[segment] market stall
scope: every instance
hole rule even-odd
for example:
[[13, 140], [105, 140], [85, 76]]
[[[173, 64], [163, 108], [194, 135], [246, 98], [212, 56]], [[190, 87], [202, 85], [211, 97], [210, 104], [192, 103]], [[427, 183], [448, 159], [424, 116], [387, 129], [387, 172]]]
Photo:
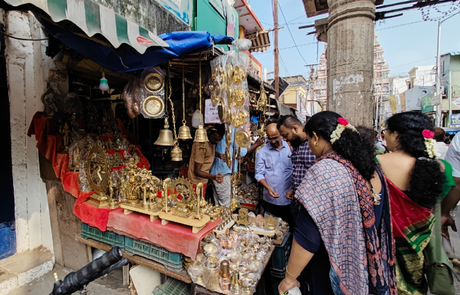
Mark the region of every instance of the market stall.
[[[269, 108], [267, 93], [262, 82], [256, 97], [250, 100], [251, 89], [247, 79], [247, 56], [242, 52], [231, 51], [225, 54], [212, 46], [220, 40], [202, 32], [193, 37], [204, 37], [208, 47], [199, 42], [191, 46], [178, 36], [192, 36], [187, 33], [160, 36], [170, 47], [155, 50], [173, 52], [169, 61], [157, 60], [157, 64], [126, 74], [119, 74], [100, 67], [97, 63], [81, 56], [69, 49], [62, 59], [69, 66], [65, 71], [55, 72], [42, 99], [45, 110], [35, 114], [29, 129], [29, 136], [35, 135], [40, 153], [50, 162], [56, 176], [62, 183], [64, 190], [76, 198], [73, 213], [81, 220], [82, 231], [78, 241], [92, 247], [105, 248], [101, 243], [120, 247], [128, 257], [141, 256], [156, 262], [151, 264], [139, 259], [135, 261], [171, 276], [200, 285], [212, 291], [228, 294], [253, 294], [274, 250], [273, 242], [281, 244], [289, 231], [285, 222], [272, 216], [255, 215], [257, 187], [246, 184], [240, 164], [232, 176], [232, 202], [229, 208], [212, 204], [206, 197], [203, 183], [194, 184], [184, 177], [192, 144], [196, 143], [204, 146], [208, 139], [205, 129], [205, 101], [217, 110], [219, 122], [225, 123], [227, 140], [234, 138], [235, 144], [225, 151], [228, 167], [234, 167], [240, 157], [240, 149], [249, 147], [253, 138], [250, 116], [252, 103], [260, 117], [257, 136], [264, 136], [265, 111]], [[198, 113], [198, 122], [193, 122], [193, 113]], [[68, 92], [59, 90], [64, 83]]]

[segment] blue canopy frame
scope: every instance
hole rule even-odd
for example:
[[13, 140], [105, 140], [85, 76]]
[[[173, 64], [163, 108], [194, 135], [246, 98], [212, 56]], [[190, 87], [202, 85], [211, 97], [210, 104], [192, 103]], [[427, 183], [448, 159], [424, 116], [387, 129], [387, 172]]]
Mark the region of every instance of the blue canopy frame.
[[65, 26], [57, 24], [48, 19], [36, 14], [38, 20], [54, 38], [58, 39], [70, 48], [76, 51], [107, 69], [113, 72], [129, 72], [147, 68], [175, 59], [184, 57], [190, 54], [201, 52], [217, 44], [231, 44], [233, 38], [222, 35], [211, 35], [206, 31], [182, 31], [170, 33], [166, 33], [158, 36], [167, 43], [170, 47], [150, 47], [142, 55], [129, 45], [123, 44], [117, 49], [103, 44], [95, 40], [85, 36], [78, 27], [70, 23]]

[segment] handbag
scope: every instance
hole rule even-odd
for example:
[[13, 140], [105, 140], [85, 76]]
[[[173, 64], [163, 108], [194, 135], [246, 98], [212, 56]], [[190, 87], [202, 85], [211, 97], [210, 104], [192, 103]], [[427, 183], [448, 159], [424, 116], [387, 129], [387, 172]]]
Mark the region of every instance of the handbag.
[[441, 201], [438, 200], [435, 207], [435, 230], [431, 237], [431, 239], [424, 251], [425, 263], [425, 272], [430, 292], [437, 295], [455, 295], [454, 276], [458, 279], [451, 262], [448, 258], [446, 253], [442, 246], [441, 231]]

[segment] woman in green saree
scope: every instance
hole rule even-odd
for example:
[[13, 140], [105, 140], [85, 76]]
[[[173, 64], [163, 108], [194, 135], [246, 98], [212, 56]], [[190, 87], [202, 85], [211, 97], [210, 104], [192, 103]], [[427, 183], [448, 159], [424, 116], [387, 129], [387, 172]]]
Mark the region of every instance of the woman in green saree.
[[[391, 203], [391, 213], [396, 249], [397, 266], [396, 270], [398, 294], [419, 295], [427, 293], [427, 286], [423, 272], [424, 264], [423, 251], [430, 241], [434, 220], [434, 216], [431, 211], [438, 198], [445, 196], [452, 186], [451, 182], [446, 182], [445, 171], [452, 171], [449, 164], [436, 159], [437, 154], [434, 148], [433, 127], [430, 119], [424, 114], [412, 112], [406, 112], [397, 114], [388, 119], [385, 135], [387, 146], [392, 153], [376, 156], [385, 174], [388, 186]], [[448, 180], [453, 181], [451, 174]]]

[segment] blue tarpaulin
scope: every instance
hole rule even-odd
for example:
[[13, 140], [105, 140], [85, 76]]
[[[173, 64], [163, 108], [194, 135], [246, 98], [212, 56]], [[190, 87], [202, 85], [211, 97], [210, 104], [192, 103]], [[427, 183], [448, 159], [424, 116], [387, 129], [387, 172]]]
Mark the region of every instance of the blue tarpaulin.
[[41, 24], [46, 28], [53, 37], [61, 41], [67, 46], [107, 69], [113, 72], [128, 72], [147, 68], [161, 64], [170, 60], [183, 57], [187, 55], [200, 52], [209, 48], [214, 44], [230, 44], [234, 38], [222, 35], [211, 35], [206, 31], [185, 31], [161, 34], [159, 37], [167, 43], [170, 47], [150, 47], [142, 54], [129, 45], [123, 44], [117, 49], [100, 43], [76, 33], [80, 33], [80, 29], [71, 23], [64, 26], [60, 25], [36, 15]]

